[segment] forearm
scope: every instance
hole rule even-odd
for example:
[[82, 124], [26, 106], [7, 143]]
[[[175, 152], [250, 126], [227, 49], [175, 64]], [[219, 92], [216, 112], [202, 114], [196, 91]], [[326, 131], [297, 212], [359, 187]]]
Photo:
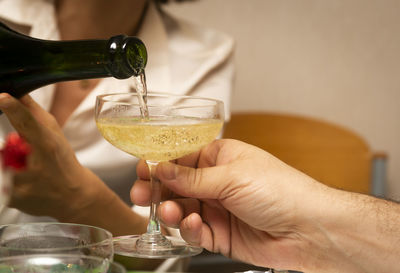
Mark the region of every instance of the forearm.
[[113, 236], [139, 234], [145, 232], [147, 223], [146, 219], [132, 211], [130, 207], [126, 204], [95, 175], [86, 169], [83, 172], [79, 177], [85, 182], [85, 186], [77, 193], [67, 211], [58, 215], [57, 220], [64, 222], [71, 222], [92, 225], [104, 228], [111, 232]]
[[327, 268], [335, 268], [344, 272], [396, 272], [400, 270], [400, 205], [395, 203], [365, 195], [335, 190], [331, 190], [329, 195], [325, 201], [325, 205], [326, 211], [321, 211], [319, 226], [326, 237], [329, 245], [327, 249], [330, 255], [330, 259], [326, 264]]

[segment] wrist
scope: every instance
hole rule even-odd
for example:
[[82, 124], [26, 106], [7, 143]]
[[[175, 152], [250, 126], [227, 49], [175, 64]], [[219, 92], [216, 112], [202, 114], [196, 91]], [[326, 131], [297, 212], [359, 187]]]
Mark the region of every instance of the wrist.
[[[334, 214], [339, 214], [336, 202], [340, 202], [336, 198], [336, 190], [318, 182], [310, 178], [302, 187], [301, 198], [296, 198], [295, 207], [295, 218], [294, 222], [297, 223], [296, 230], [301, 256], [298, 258], [302, 265], [300, 269], [308, 273], [317, 272], [331, 273], [338, 272], [338, 269], [343, 269], [342, 250], [332, 238], [331, 231], [331, 226], [335, 226], [335, 218]], [[342, 272], [352, 272], [356, 273], [359, 272], [351, 268], [343, 267], [348, 269]]]
[[327, 188], [325, 195], [321, 195], [325, 201], [323, 208], [318, 210], [319, 214], [314, 220], [317, 221], [320, 233], [324, 234], [325, 240], [324, 245], [320, 245], [320, 249], [328, 254], [324, 263], [320, 263], [320, 268], [327, 272], [341, 270], [345, 272], [392, 272], [396, 271], [395, 266], [398, 262], [398, 257], [399, 249], [396, 249], [397, 244], [392, 242], [400, 237], [399, 227], [400, 209], [396, 204], [366, 195]]
[[76, 195], [68, 209], [62, 216], [57, 218], [60, 221], [91, 225], [103, 228], [109, 231], [115, 236], [144, 233], [147, 226], [146, 218], [139, 215], [132, 211], [132, 209], [120, 199], [118, 195], [111, 190], [104, 182], [88, 169], [82, 168], [83, 172], [76, 176], [84, 181], [84, 185]]
[[62, 213], [58, 215], [57, 219], [62, 222], [71, 222], [82, 223], [82, 219], [90, 217], [91, 210], [95, 207], [100, 205], [99, 202], [106, 203], [112, 197], [111, 192], [103, 182], [95, 175], [91, 171], [83, 167], [79, 167], [81, 168], [76, 169], [74, 174], [70, 175], [71, 179], [75, 179], [77, 177], [83, 182], [78, 184], [80, 185], [68, 191], [69, 192], [68, 196], [64, 196], [67, 200], [68, 204], [64, 206], [65, 208]]

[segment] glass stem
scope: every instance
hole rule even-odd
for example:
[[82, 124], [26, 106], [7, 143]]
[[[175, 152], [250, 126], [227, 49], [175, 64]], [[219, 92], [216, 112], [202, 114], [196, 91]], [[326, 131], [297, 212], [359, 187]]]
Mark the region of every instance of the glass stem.
[[139, 239], [137, 240], [136, 245], [138, 251], [144, 253], [152, 253], [162, 251], [166, 248], [170, 248], [173, 244], [166, 237], [162, 235], [160, 223], [158, 215], [158, 206], [160, 205], [161, 197], [161, 184], [159, 180], [155, 175], [156, 168], [159, 162], [150, 161], [146, 161], [150, 172], [151, 198], [150, 215], [146, 233], [141, 235]]
[[146, 161], [147, 164], [150, 172], [151, 198], [150, 214], [149, 221], [147, 228], [147, 233], [150, 234], [156, 235], [157, 234], [161, 234], [161, 229], [158, 214], [158, 207], [160, 203], [161, 199], [161, 184], [159, 180], [155, 175], [155, 171], [158, 164], [158, 162], [150, 161]]

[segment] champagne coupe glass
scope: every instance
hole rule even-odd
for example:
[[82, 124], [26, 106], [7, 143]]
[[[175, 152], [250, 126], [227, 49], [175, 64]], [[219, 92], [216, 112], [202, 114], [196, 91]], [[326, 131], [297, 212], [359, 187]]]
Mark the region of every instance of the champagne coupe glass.
[[97, 227], [87, 225], [64, 223], [35, 223], [13, 224], [0, 226], [0, 257], [6, 257], [19, 255], [42, 254], [76, 254], [90, 256], [94, 256], [111, 261], [113, 260], [113, 238], [111, 233], [104, 229]]
[[35, 273], [76, 273], [80, 272], [91, 273], [126, 273], [126, 269], [121, 265], [100, 257], [75, 254], [33, 254], [29, 255], [25, 255], [0, 257], [0, 272], [5, 273], [26, 273], [30, 272]]
[[[132, 155], [145, 160], [149, 168], [151, 179], [152, 196], [150, 210], [150, 215], [146, 233], [142, 235], [123, 236], [114, 241], [114, 252], [120, 255], [147, 258], [165, 258], [198, 255], [203, 248], [189, 245], [181, 239], [162, 235], [157, 210], [161, 197], [160, 180], [154, 175], [156, 167], [159, 162], [173, 160], [197, 151], [217, 137], [222, 127], [224, 119], [223, 103], [217, 100], [191, 96], [184, 96], [162, 93], [149, 93], [143, 98], [140, 93], [134, 92], [130, 93], [108, 94], [98, 96], [96, 100], [95, 117], [97, 126], [104, 138], [116, 147]], [[143, 113], [149, 113], [145, 117]]]

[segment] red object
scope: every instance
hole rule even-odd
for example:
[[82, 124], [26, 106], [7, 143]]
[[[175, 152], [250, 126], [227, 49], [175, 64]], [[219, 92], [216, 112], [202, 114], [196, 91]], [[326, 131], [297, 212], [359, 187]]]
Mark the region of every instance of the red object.
[[4, 168], [10, 167], [16, 170], [21, 170], [25, 168], [27, 164], [27, 157], [31, 151], [31, 147], [18, 133], [14, 132], [8, 135], [4, 146], [1, 150], [2, 162]]

